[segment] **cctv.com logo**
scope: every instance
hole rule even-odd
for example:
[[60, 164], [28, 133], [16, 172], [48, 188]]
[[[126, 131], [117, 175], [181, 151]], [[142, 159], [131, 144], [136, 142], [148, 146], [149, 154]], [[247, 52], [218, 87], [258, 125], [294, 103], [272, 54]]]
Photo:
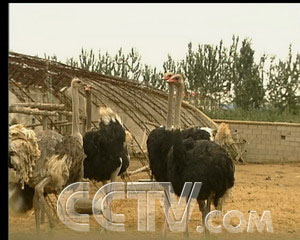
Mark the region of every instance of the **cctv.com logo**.
[[[110, 207], [112, 201], [118, 199], [137, 199], [137, 216], [138, 220], [137, 231], [147, 231], [151, 232], [155, 231], [155, 205], [158, 199], [163, 208], [165, 217], [171, 232], [184, 232], [190, 215], [188, 212], [192, 212], [194, 207], [197, 203], [196, 198], [201, 190], [201, 182], [194, 183], [186, 182], [184, 186], [180, 197], [178, 199], [172, 192], [172, 186], [170, 182], [133, 182], [129, 183], [117, 182], [113, 182], [102, 186], [96, 193], [92, 201], [92, 207], [93, 215], [96, 220], [104, 229], [112, 231], [125, 231], [125, 218], [124, 214], [113, 213]], [[264, 211], [260, 219], [256, 211], [250, 211], [248, 223], [246, 217], [241, 211], [235, 210], [228, 211], [223, 217], [222, 223], [216, 226], [212, 222], [212, 218], [223, 215], [219, 210], [213, 210], [206, 215], [204, 224], [207, 230], [214, 233], [221, 233], [223, 228], [231, 233], [253, 232], [256, 228], [257, 232], [261, 232], [266, 228], [267, 232], [274, 233], [272, 222], [271, 211]], [[68, 227], [76, 231], [82, 231], [86, 232], [90, 230], [89, 218], [89, 214], [79, 214], [74, 208], [76, 201], [84, 199], [89, 199], [89, 182], [78, 182], [70, 185], [65, 188], [58, 197], [57, 206], [57, 211], [59, 219]], [[239, 218], [239, 225], [233, 226], [231, 222], [232, 218]], [[204, 226], [198, 225], [195, 230], [200, 233], [204, 232]]]

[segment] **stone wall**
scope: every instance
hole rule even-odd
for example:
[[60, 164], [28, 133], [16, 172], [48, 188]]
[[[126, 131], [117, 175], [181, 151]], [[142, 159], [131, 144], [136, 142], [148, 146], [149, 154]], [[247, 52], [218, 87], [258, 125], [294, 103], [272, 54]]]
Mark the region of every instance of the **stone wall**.
[[238, 132], [240, 137], [245, 139], [247, 143], [245, 147], [246, 151], [244, 154], [245, 160], [248, 162], [300, 162], [300, 123], [285, 123], [246, 121], [224, 120], [214, 120], [218, 124], [222, 122], [228, 123], [232, 132]]

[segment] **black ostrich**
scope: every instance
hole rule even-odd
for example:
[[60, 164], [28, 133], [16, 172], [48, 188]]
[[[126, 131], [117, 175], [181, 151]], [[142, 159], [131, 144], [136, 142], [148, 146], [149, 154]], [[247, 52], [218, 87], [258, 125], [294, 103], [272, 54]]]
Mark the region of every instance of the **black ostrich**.
[[84, 151], [87, 156], [84, 161], [84, 178], [88, 178], [91, 180], [101, 181], [104, 185], [108, 180], [115, 181], [117, 176], [125, 173], [129, 165], [130, 160], [125, 139], [126, 135], [126, 131], [120, 118], [117, 114], [113, 112], [111, 108], [107, 107], [101, 107], [99, 111], [100, 115], [99, 128], [90, 130], [84, 135], [83, 144]]
[[[206, 215], [210, 211], [211, 201], [217, 207], [220, 198], [234, 185], [234, 165], [232, 160], [224, 149], [217, 144], [209, 140], [209, 136], [197, 128], [180, 131], [180, 110], [182, 98], [179, 91], [183, 92], [183, 83], [181, 75], [175, 74], [167, 82], [179, 85], [176, 104], [175, 114], [175, 126], [178, 130], [170, 130], [162, 128], [154, 129], [150, 134], [147, 143], [150, 163], [150, 167], [157, 181], [166, 181], [171, 182], [176, 195], [180, 196], [185, 182], [202, 182], [202, 186], [197, 199], [204, 223]], [[186, 231], [185, 233], [188, 237], [188, 228], [186, 223]], [[188, 222], [188, 215], [186, 219]]]
[[[179, 89], [176, 94], [175, 119], [175, 127], [180, 126], [179, 119], [181, 109], [179, 105], [181, 103], [183, 96], [183, 80], [177, 75], [167, 72], [162, 79], [166, 80], [169, 85], [168, 105], [167, 118], [166, 126], [162, 126], [152, 130], [149, 135], [147, 141], [147, 146], [149, 161], [149, 165], [153, 175], [156, 181], [162, 182], [167, 180], [166, 172], [167, 168], [166, 164], [167, 164], [166, 158], [169, 151], [173, 145], [173, 142], [171, 141], [173, 133], [172, 129], [174, 101], [174, 85]], [[180, 131], [182, 139], [192, 138], [195, 140], [205, 139], [208, 140], [213, 140], [213, 130], [209, 128], [197, 127], [191, 127]]]
[[[168, 168], [167, 165], [167, 158], [168, 154], [174, 143], [173, 140], [174, 131], [172, 129], [174, 101], [174, 88], [175, 84], [179, 85], [180, 93], [178, 90], [176, 98], [181, 100], [176, 101], [175, 116], [175, 127], [179, 120], [178, 116], [180, 113], [180, 108], [177, 107], [179, 102], [182, 100], [183, 90], [177, 82], [177, 78], [172, 78], [175, 74], [167, 72], [169, 73], [164, 74], [163, 79], [167, 81], [169, 87], [168, 104], [167, 119], [166, 126], [163, 126], [153, 129], [150, 133], [147, 140], [147, 147], [149, 162], [149, 166], [151, 170], [152, 174], [156, 181], [161, 182], [170, 182], [167, 173]], [[179, 133], [182, 134], [182, 138], [187, 138], [192, 137], [196, 139], [198, 138], [203, 139], [210, 139], [210, 134], [202, 129], [196, 127], [194, 128], [188, 128]], [[166, 231], [167, 223], [165, 218], [163, 230], [163, 235], [166, 235]], [[169, 204], [166, 198], [165, 204], [168, 211]]]
[[168, 81], [174, 74], [168, 72], [164, 74], [163, 79], [167, 81], [169, 86], [168, 102], [166, 126], [163, 126], [153, 129], [150, 133], [147, 140], [147, 149], [149, 161], [149, 166], [151, 170], [152, 174], [156, 181], [162, 182], [167, 181], [166, 174], [166, 162], [165, 160], [169, 150], [172, 146], [172, 142], [168, 141], [171, 137], [172, 134], [170, 130], [172, 127], [173, 110], [174, 100], [173, 101], [174, 95], [174, 84], [170, 84]]
[[[173, 133], [173, 146], [168, 153], [167, 170], [168, 179], [172, 184], [174, 191], [177, 196], [180, 196], [185, 182], [202, 182], [202, 186], [199, 194], [197, 198], [200, 210], [202, 213], [203, 225], [206, 216], [210, 211], [211, 202], [217, 207], [220, 199], [222, 198], [229, 189], [233, 187], [234, 183], [234, 171], [235, 169], [233, 161], [225, 149], [216, 143], [209, 140], [197, 139], [196, 140], [192, 137], [183, 139], [180, 129], [180, 110], [175, 109], [178, 115], [174, 117], [179, 121], [174, 123], [177, 128]], [[176, 84], [183, 86], [182, 76], [178, 74], [172, 77], [172, 79], [176, 79], [177, 83]], [[180, 108], [182, 99], [179, 97], [176, 103], [176, 107]], [[182, 91], [183, 87], [179, 87], [177, 91]], [[186, 233], [188, 236], [187, 224], [186, 226]]]

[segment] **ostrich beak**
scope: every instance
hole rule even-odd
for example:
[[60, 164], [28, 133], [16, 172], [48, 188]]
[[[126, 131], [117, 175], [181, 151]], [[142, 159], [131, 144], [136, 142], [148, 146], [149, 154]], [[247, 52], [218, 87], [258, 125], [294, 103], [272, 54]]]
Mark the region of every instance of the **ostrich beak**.
[[85, 92], [86, 91], [90, 91], [92, 87], [91, 85], [86, 84], [84, 87]]
[[169, 83], [176, 83], [178, 81], [174, 79], [172, 79], [171, 78], [166, 81]]

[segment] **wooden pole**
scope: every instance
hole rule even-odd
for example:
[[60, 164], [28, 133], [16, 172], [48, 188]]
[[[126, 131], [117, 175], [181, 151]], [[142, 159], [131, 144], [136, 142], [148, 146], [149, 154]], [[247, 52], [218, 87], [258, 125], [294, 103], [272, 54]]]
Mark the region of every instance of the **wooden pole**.
[[[66, 123], [68, 123], [68, 121], [66, 120], [60, 120], [62, 121], [57, 121], [53, 123], [56, 125], [62, 125]], [[30, 128], [28, 127], [33, 127], [42, 126], [42, 123], [37, 123], [33, 124], [29, 124], [25, 126], [27, 127]]]
[[[45, 115], [42, 119], [42, 123], [43, 131], [46, 131], [47, 129], [47, 118]], [[48, 99], [46, 94], [43, 94], [43, 103], [41, 104], [46, 104], [48, 103]], [[26, 107], [30, 107], [32, 106], [28, 106]], [[31, 104], [33, 103], [28, 103]], [[34, 104], [36, 104], [35, 102]], [[45, 110], [47, 110], [46, 108]]]
[[38, 108], [40, 110], [63, 110], [65, 109], [65, 105], [63, 104], [57, 104], [41, 103], [15, 103], [10, 106], [19, 107], [23, 107]]
[[43, 129], [44, 131], [47, 130], [47, 117], [45, 116], [44, 115], [42, 119], [43, 123]]
[[149, 171], [150, 169], [150, 168], [147, 164], [147, 166], [142, 167], [133, 171], [128, 172], [129, 177], [130, 176], [144, 171]]
[[9, 106], [9, 113], [21, 113], [30, 115], [34, 115], [49, 116], [55, 116], [58, 114], [55, 112], [53, 112], [42, 110], [33, 109], [29, 108], [25, 108], [19, 107]]
[[13, 106], [9, 106], [9, 112], [12, 113], [20, 113], [32, 115], [50, 116], [58, 116], [59, 113], [68, 116], [72, 116], [72, 112], [66, 111], [57, 111], [53, 112], [45, 110], [40, 110], [32, 108], [20, 107]]

